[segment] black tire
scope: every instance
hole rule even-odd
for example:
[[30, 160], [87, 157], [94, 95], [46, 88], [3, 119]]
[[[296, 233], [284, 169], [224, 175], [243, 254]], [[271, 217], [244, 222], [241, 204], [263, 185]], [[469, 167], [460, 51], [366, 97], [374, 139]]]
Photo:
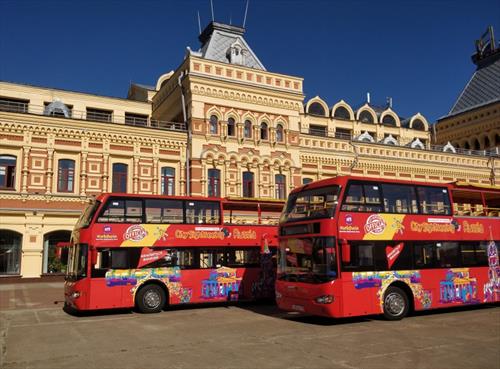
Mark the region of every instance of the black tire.
[[161, 311], [164, 307], [166, 303], [166, 294], [164, 290], [159, 285], [155, 284], [150, 284], [143, 287], [137, 292], [136, 297], [136, 306], [138, 310], [142, 313], [157, 313]]
[[409, 300], [407, 294], [403, 290], [399, 288], [394, 286], [389, 286], [384, 295], [383, 307], [384, 317], [388, 320], [394, 321], [403, 319], [408, 313], [409, 309]]

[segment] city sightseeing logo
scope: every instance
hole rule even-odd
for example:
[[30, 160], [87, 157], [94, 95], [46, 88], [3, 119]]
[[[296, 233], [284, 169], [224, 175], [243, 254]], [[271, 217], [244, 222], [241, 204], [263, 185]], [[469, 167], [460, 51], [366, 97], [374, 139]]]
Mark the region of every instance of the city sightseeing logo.
[[125, 240], [128, 240], [136, 242], [143, 240], [148, 234], [146, 230], [140, 225], [133, 225], [128, 228], [123, 236]]
[[375, 234], [377, 235], [383, 233], [386, 227], [386, 224], [384, 220], [381, 216], [377, 214], [372, 214], [374, 215], [369, 216], [364, 227], [365, 233]]

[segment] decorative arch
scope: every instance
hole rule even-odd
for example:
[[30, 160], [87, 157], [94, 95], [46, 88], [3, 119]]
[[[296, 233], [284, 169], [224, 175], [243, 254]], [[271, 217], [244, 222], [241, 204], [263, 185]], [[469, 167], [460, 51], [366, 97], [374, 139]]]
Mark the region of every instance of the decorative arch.
[[156, 91], [159, 91], [164, 84], [164, 82], [166, 83], [172, 76], [174, 73], [174, 71], [170, 71], [170, 72], [164, 74], [159, 77], [156, 84]]
[[61, 248], [57, 246], [61, 242], [69, 242], [71, 237], [71, 230], [54, 230], [56, 231], [46, 232], [44, 236], [43, 247], [42, 274], [60, 274], [66, 272], [67, 258], [67, 248]]
[[416, 149], [420, 149], [424, 150], [425, 148], [424, 144], [423, 144], [418, 137], [411, 142], [410, 147]]
[[449, 152], [456, 153], [456, 149], [455, 148], [450, 142], [449, 140], [446, 145], [443, 148], [443, 152]]
[[71, 111], [63, 102], [58, 99], [56, 99], [46, 106], [44, 110], [44, 115], [57, 116], [62, 117], [63, 115], [66, 119], [71, 117]]
[[380, 123], [381, 123], [385, 125], [399, 127], [401, 126], [400, 120], [396, 113], [390, 108], [389, 108], [382, 112], [382, 113], [380, 117]]
[[409, 124], [409, 127], [416, 130], [424, 131], [428, 131], [429, 129], [429, 125], [425, 117], [423, 116], [419, 113], [418, 113], [412, 117]]
[[390, 145], [399, 145], [398, 141], [390, 134], [388, 135], [390, 136], [385, 137], [382, 142], [383, 144]]
[[[366, 123], [370, 124], [373, 123], [377, 123], [377, 115], [375, 111], [367, 104], [366, 104], [359, 108], [356, 115], [356, 120], [360, 121], [362, 123]], [[366, 121], [365, 118], [369, 116], [365, 114], [367, 113], [371, 115], [371, 121]]]
[[4, 228], [0, 230], [0, 275], [19, 275], [21, 271], [21, 252], [23, 240], [23, 234], [19, 233], [15, 231]]
[[[332, 118], [335, 118], [353, 120], [354, 118], [354, 112], [352, 108], [343, 100], [341, 100], [333, 106], [331, 110], [331, 114]], [[338, 116], [337, 113], [337, 109], [340, 109], [338, 108], [343, 108], [348, 114], [348, 116], [344, 118], [345, 117], [341, 116], [344, 113], [340, 111]]]
[[371, 142], [374, 143], [375, 141], [373, 137], [366, 131], [365, 131], [356, 138], [359, 141], [367, 142]]
[[[308, 114], [327, 117], [329, 111], [328, 106], [325, 101], [320, 98], [319, 96], [315, 96], [315, 97], [311, 99], [307, 102], [305, 110], [307, 114]], [[319, 108], [321, 107], [322, 109]], [[311, 110], [312, 107], [312, 112]]]

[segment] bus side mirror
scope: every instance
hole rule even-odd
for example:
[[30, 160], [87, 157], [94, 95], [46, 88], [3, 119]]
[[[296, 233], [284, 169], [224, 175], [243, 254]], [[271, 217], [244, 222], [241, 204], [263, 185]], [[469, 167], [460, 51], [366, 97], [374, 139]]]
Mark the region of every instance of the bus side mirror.
[[351, 252], [349, 243], [344, 239], [341, 241], [342, 263], [345, 264], [350, 264], [351, 260]]

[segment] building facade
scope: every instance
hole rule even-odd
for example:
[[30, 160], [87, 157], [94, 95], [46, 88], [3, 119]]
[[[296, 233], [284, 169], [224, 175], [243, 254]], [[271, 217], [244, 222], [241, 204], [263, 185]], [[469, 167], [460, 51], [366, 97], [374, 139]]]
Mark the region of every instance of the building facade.
[[305, 100], [302, 78], [267, 71], [244, 39], [244, 29], [212, 22], [200, 36], [201, 48], [196, 52], [188, 48], [183, 61], [177, 69], [159, 77], [155, 86], [131, 84], [126, 99], [0, 82], [0, 276], [35, 278], [60, 274], [66, 267], [54, 256], [56, 243], [69, 240], [70, 232], [84, 206], [93, 197], [102, 192], [125, 192], [141, 194], [163, 194], [284, 199], [292, 188], [311, 181], [346, 174], [437, 182], [466, 181], [479, 184], [499, 184], [500, 164], [489, 156], [472, 153], [456, 153], [442, 146], [432, 146], [428, 120], [420, 113], [402, 119], [390, 105], [383, 107], [375, 106], [368, 100], [357, 108], [342, 101], [329, 104], [318, 96]]
[[476, 41], [476, 52], [471, 58], [477, 68], [473, 75], [446, 116], [438, 120], [435, 126], [436, 142], [442, 145], [446, 144], [454, 150], [459, 152], [482, 151], [486, 154], [491, 153], [495, 155], [499, 155], [500, 139], [500, 45], [495, 43], [493, 28], [490, 26], [480, 39]]

